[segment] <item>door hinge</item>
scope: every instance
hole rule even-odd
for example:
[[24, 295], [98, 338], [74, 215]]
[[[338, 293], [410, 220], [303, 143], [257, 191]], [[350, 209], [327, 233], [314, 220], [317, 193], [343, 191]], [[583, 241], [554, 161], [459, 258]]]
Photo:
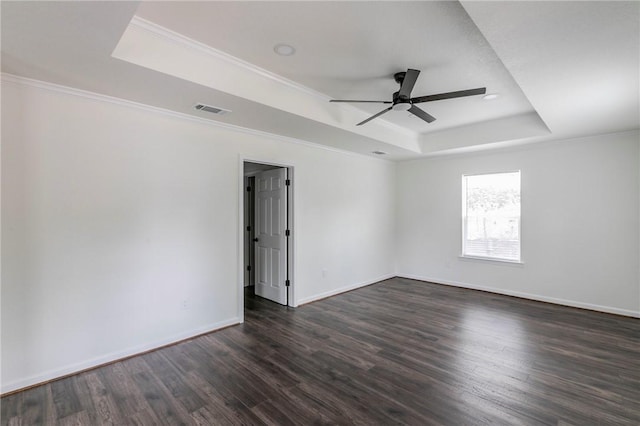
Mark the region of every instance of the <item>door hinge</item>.
[[285, 286], [288, 287], [290, 286], [290, 280], [285, 280]]
[[287, 229], [285, 232], [285, 236], [288, 237], [290, 236], [290, 230]]
[[288, 186], [290, 186], [291, 182], [291, 181], [290, 179], [286, 179], [285, 181], [285, 185]]
[[251, 231], [251, 226], [247, 226], [246, 229], [247, 231]]
[[247, 271], [251, 271], [252, 269], [251, 265], [248, 265], [247, 267]]
[[247, 186], [246, 189], [247, 192], [251, 192], [251, 190], [252, 190], [250, 186]]

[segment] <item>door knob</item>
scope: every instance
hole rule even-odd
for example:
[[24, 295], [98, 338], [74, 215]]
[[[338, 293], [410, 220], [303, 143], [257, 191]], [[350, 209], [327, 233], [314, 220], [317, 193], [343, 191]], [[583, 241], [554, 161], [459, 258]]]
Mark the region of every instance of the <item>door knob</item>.
[[260, 240], [258, 238], [254, 238], [253, 240], [254, 242], [258, 242]]

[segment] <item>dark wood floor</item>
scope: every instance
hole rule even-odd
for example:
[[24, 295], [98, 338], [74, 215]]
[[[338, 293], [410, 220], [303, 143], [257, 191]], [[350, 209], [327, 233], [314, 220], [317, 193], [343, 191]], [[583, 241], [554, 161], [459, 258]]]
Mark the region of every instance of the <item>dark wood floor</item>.
[[428, 425], [536, 424], [571, 425], [640, 425], [640, 320], [539, 303], [520, 299], [402, 279], [393, 279], [293, 310], [250, 296], [246, 300], [246, 323], [3, 398], [2, 402], [2, 425], [68, 424], [85, 425], [113, 424], [118, 425], [202, 424], [207, 425], [264, 424], [287, 425], [334, 424], [388, 425], [395, 424]]

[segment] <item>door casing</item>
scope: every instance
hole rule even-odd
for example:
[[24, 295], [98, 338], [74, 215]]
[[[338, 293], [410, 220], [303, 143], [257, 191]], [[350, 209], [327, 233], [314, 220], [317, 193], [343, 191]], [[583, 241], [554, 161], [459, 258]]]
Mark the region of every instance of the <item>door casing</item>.
[[238, 315], [240, 322], [244, 322], [244, 294], [245, 260], [244, 256], [245, 252], [245, 237], [246, 231], [244, 223], [245, 207], [245, 193], [246, 189], [245, 185], [244, 162], [256, 163], [279, 167], [287, 168], [288, 178], [291, 182], [288, 190], [287, 201], [288, 228], [291, 232], [288, 238], [287, 261], [287, 270], [290, 283], [289, 290], [289, 302], [288, 306], [293, 307], [297, 306], [295, 279], [295, 249], [296, 245], [295, 218], [295, 169], [294, 165], [268, 159], [239, 156], [238, 193], [239, 206], [238, 211], [238, 262], [237, 285]]

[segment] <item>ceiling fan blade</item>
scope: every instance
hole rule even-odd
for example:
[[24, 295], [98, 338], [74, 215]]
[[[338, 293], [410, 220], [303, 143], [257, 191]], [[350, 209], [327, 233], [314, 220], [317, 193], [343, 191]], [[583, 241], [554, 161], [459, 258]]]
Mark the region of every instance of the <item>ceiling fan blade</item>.
[[328, 102], [340, 102], [359, 103], [375, 103], [390, 104], [393, 102], [391, 101], [381, 101], [361, 100], [335, 100], [333, 99]]
[[372, 116], [361, 122], [356, 125], [359, 126], [364, 124], [378, 117], [391, 110], [392, 108], [393, 107], [389, 107]]
[[484, 88], [479, 88], [459, 91], [430, 95], [413, 98], [411, 100], [412, 103], [418, 103], [434, 101], [456, 98], [461, 97], [471, 96], [485, 94], [487, 89], [483, 87]]
[[421, 109], [414, 105], [412, 105], [410, 109], [408, 111], [416, 116], [429, 123], [430, 123], [436, 120], [435, 117], [432, 116]]
[[398, 95], [398, 97], [403, 98], [409, 98], [419, 75], [421, 71], [413, 69], [407, 69], [406, 73], [400, 88]]

